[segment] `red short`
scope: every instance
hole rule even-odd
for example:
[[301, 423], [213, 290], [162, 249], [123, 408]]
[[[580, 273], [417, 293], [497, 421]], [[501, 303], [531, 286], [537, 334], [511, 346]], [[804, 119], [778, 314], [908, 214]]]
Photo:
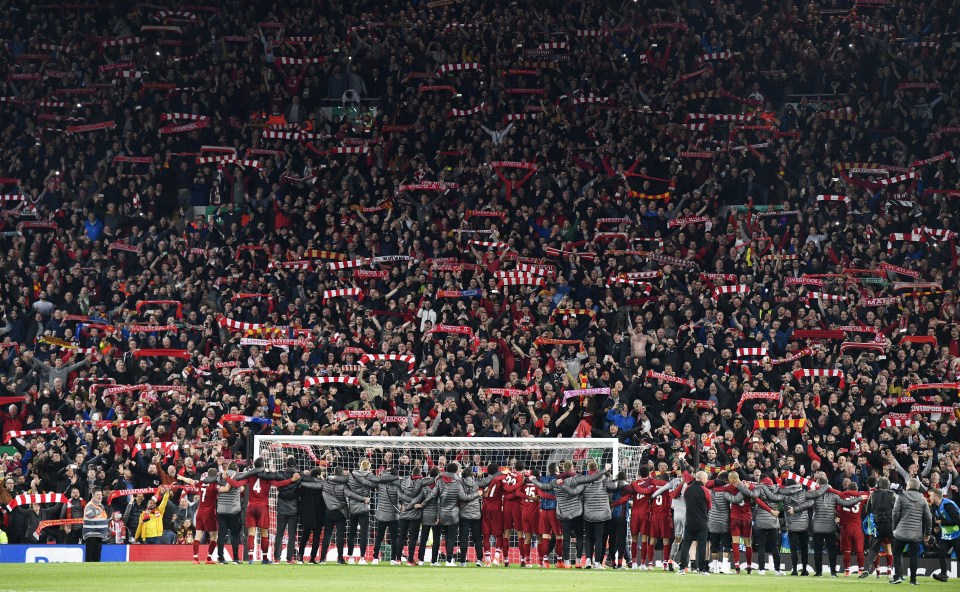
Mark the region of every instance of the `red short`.
[[533, 534], [538, 532], [539, 526], [539, 513], [540, 515], [539, 503], [534, 504], [521, 504], [521, 531], [528, 534]]
[[751, 538], [752, 534], [752, 522], [750, 519], [738, 520], [731, 519], [730, 524], [730, 528], [731, 536], [735, 539], [738, 537], [747, 538]]
[[541, 509], [539, 515], [539, 523], [537, 533], [543, 535], [549, 534], [555, 536], [560, 536], [562, 531], [557, 518], [556, 510], [545, 510]]
[[862, 528], [841, 528], [840, 541], [840, 550], [845, 553], [853, 551], [862, 552], [864, 548], [864, 534]]
[[649, 512], [634, 512], [631, 516], [631, 534], [634, 536], [640, 535], [645, 536], [650, 536], [650, 524], [651, 516]]
[[483, 536], [487, 537], [491, 535], [499, 537], [503, 534], [503, 515], [501, 509], [492, 510], [482, 509], [481, 520], [481, 531]]
[[264, 506], [248, 506], [246, 517], [246, 528], [252, 528], [269, 529], [269, 514], [268, 507]]
[[672, 539], [674, 535], [673, 530], [673, 520], [671, 514], [655, 513], [651, 516], [650, 527], [650, 536], [657, 539]]
[[196, 515], [196, 522], [195, 527], [197, 531], [210, 532], [218, 532], [218, 523], [216, 513], [211, 511], [198, 511]]
[[503, 533], [511, 530], [522, 531], [522, 515], [521, 504], [517, 503], [512, 503], [508, 504], [504, 504], [503, 511]]

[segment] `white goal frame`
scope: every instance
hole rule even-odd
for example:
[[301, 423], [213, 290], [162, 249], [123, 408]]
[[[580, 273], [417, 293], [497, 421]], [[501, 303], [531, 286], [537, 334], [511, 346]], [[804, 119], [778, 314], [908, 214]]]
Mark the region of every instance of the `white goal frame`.
[[[616, 438], [498, 438], [482, 437], [470, 438], [448, 437], [415, 438], [403, 437], [369, 437], [256, 435], [254, 439], [254, 449], [253, 460], [263, 457], [270, 460], [266, 470], [275, 471], [282, 469], [278, 461], [286, 455], [282, 451], [278, 454], [263, 454], [276, 445], [289, 444], [293, 450], [300, 450], [301, 454], [290, 453], [300, 457], [301, 465], [298, 469], [302, 473], [313, 467], [303, 465], [303, 451], [308, 449], [316, 462], [321, 458], [316, 454], [327, 448], [351, 448], [358, 451], [352, 461], [361, 458], [365, 449], [394, 450], [427, 450], [450, 449], [452, 456], [448, 461], [468, 451], [495, 451], [500, 461], [513, 455], [538, 452], [543, 456], [537, 461], [543, 465], [539, 470], [545, 470], [548, 463], [573, 459], [577, 462], [599, 461], [601, 469], [610, 469], [615, 476], [625, 465], [634, 465], [631, 478], [636, 471], [635, 464], [646, 447], [641, 448], [622, 445]], [[276, 532], [276, 490], [270, 492], [269, 510], [270, 520], [271, 554]], [[349, 471], [358, 468], [351, 461], [338, 464]], [[281, 557], [287, 557], [286, 546], [282, 542]]]

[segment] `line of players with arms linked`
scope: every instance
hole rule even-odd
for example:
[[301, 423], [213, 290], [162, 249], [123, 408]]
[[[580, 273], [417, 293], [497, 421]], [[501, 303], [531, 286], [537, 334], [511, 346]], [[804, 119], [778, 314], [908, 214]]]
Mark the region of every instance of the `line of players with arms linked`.
[[[922, 492], [918, 481], [898, 495], [884, 476], [869, 484], [870, 491], [860, 491], [852, 481], [844, 492], [830, 488], [826, 476], [819, 472], [809, 488], [786, 477], [777, 485], [769, 476], [756, 483], [744, 481], [737, 470], [721, 471], [711, 480], [704, 471], [684, 470], [681, 476], [665, 481], [643, 466], [631, 482], [623, 472], [613, 477], [590, 461], [582, 472], [572, 462], [550, 463], [545, 473], [526, 470], [522, 460], [510, 460], [510, 467], [462, 468], [455, 461], [424, 471], [417, 465], [403, 478], [389, 465], [373, 473], [367, 459], [354, 470], [317, 468], [302, 476], [292, 456], [281, 471], [265, 471], [263, 459], [256, 459], [253, 468], [238, 474], [235, 464], [219, 475], [213, 468], [201, 480], [181, 479], [200, 488], [193, 561], [198, 564], [200, 539], [207, 534], [209, 564], [220, 532], [231, 531], [234, 562], [239, 563], [240, 495], [246, 495], [246, 558], [253, 563], [255, 536], [259, 529], [262, 563], [279, 563], [286, 532], [289, 563], [304, 562], [309, 541], [309, 564], [324, 563], [332, 541], [340, 563], [366, 563], [371, 513], [377, 518], [372, 561], [379, 563], [384, 542], [389, 543], [391, 564], [423, 565], [432, 535], [431, 564], [465, 565], [471, 544], [477, 566], [509, 565], [511, 536], [515, 532], [521, 567], [550, 567], [550, 556], [557, 568], [613, 569], [656, 569], [654, 550], [662, 547], [660, 568], [671, 571], [726, 572], [724, 554], [736, 573], [771, 570], [781, 576], [781, 513], [790, 544], [792, 575], [809, 576], [811, 537], [814, 575], [824, 574], [823, 555], [826, 550], [830, 575], [837, 576], [838, 540], [846, 576], [854, 554], [862, 579], [875, 571], [883, 554], [896, 584], [903, 580], [898, 558], [910, 548], [912, 582], [916, 573], [916, 545], [930, 537], [934, 516], [941, 530], [940, 572], [933, 577], [945, 581], [950, 550], [960, 553], [960, 510], [938, 490]], [[272, 561], [269, 555], [269, 488], [276, 488], [276, 528]], [[865, 554], [864, 519], [868, 514], [871, 538]], [[686, 570], [692, 544], [697, 546], [697, 558]], [[900, 520], [908, 507], [919, 520]], [[222, 537], [218, 549], [219, 563], [225, 563]], [[537, 539], [537, 555], [533, 556], [533, 534]], [[695, 505], [688, 514], [687, 499]]]

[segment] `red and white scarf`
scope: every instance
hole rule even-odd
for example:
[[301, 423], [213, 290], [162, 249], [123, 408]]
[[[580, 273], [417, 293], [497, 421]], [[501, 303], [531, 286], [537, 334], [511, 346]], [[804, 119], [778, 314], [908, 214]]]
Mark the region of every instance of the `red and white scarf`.
[[779, 392], [746, 392], [742, 394], [737, 406], [737, 413], [739, 414], [744, 403], [750, 400], [757, 400], [780, 401], [782, 394]]
[[745, 284], [738, 284], [734, 285], [716, 286], [713, 291], [713, 299], [716, 300], [722, 295], [735, 293], [742, 294], [748, 294], [750, 291], [750, 287]]
[[360, 365], [365, 366], [372, 361], [394, 361], [405, 362], [408, 366], [408, 372], [412, 373], [414, 371], [416, 363], [415, 356], [411, 355], [385, 354], [363, 354], [359, 361]]
[[838, 369], [798, 369], [793, 372], [794, 378], [799, 380], [802, 377], [827, 377], [840, 378], [839, 387], [843, 388], [845, 384], [845, 376], [843, 371]]
[[23, 494], [15, 496], [6, 506], [7, 510], [11, 511], [15, 508], [21, 505], [44, 504], [60, 503], [61, 504], [69, 504], [69, 499], [65, 495], [58, 493], [44, 493], [42, 494]]
[[359, 385], [359, 380], [357, 377], [339, 376], [322, 376], [318, 377], [308, 377], [305, 379], [303, 385], [305, 389], [324, 384], [346, 384], [355, 386]]
[[893, 242], [898, 241], [908, 242], [927, 243], [927, 237], [923, 234], [919, 232], [912, 232], [910, 233], [891, 233], [888, 238], [887, 248], [889, 253], [893, 248]]
[[358, 301], [362, 301], [364, 297], [363, 291], [359, 288], [346, 288], [342, 289], [324, 290], [321, 302], [324, 305], [328, 299], [339, 297], [356, 297]]
[[687, 386], [693, 388], [694, 384], [693, 380], [686, 379], [676, 376], [658, 372], [649, 369], [646, 373], [646, 378], [653, 378], [661, 382], [668, 382], [686, 385]]

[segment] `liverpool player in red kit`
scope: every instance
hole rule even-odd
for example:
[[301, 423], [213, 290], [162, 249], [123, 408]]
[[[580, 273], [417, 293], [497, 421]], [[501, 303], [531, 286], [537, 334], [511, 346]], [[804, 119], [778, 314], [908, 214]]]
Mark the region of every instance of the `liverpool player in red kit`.
[[749, 575], [752, 571], [753, 550], [752, 542], [753, 500], [766, 511], [773, 513], [775, 511], [759, 497], [759, 493], [752, 484], [749, 485], [741, 481], [740, 475], [735, 469], [728, 473], [728, 486], [717, 490], [726, 491], [732, 494], [743, 493], [744, 499], [738, 503], [732, 503], [730, 507], [730, 530], [732, 541], [732, 553], [735, 572], [740, 574], [740, 540], [742, 540], [746, 551], [746, 570]]
[[[218, 494], [221, 488], [217, 483], [205, 483], [199, 480], [195, 480], [179, 475], [178, 480], [199, 488], [199, 495], [200, 499], [195, 521], [196, 535], [193, 542], [193, 564], [199, 564], [199, 550], [200, 540], [205, 532], [208, 536], [208, 544], [206, 564], [210, 565], [215, 564], [212, 558], [218, 536], [217, 505]], [[212, 467], [207, 474], [211, 477], [215, 477], [217, 473]], [[223, 486], [224, 490], [230, 489], [228, 486]]]
[[848, 485], [847, 491], [840, 492], [840, 497], [846, 499], [854, 497], [863, 497], [863, 502], [850, 507], [836, 506], [840, 524], [840, 547], [845, 577], [851, 575], [849, 570], [852, 551], [856, 552], [858, 569], [864, 571], [864, 534], [862, 524], [862, 510], [866, 503], [866, 499], [870, 495], [865, 492], [859, 492], [856, 483], [852, 482]]
[[227, 482], [234, 487], [246, 486], [248, 494], [248, 500], [246, 516], [247, 539], [246, 546], [248, 563], [252, 563], [254, 558], [254, 539], [257, 529], [260, 529], [262, 563], [271, 563], [268, 557], [269, 541], [269, 492], [271, 487], [283, 487], [300, 479], [300, 473], [295, 473], [292, 478], [278, 481], [263, 479], [256, 472], [264, 467], [263, 458], [258, 458], [254, 463], [254, 470], [236, 474], [233, 479], [227, 478]]
[[[650, 495], [659, 487], [667, 483], [649, 478], [650, 470], [648, 466], [642, 466], [638, 471], [638, 478], [626, 487], [624, 491], [633, 495], [630, 526], [632, 538], [631, 553], [634, 564], [633, 569], [646, 569], [648, 560], [652, 565], [655, 544], [651, 537], [651, 502]], [[638, 552], [638, 540], [639, 542], [639, 555]]]
[[519, 488], [521, 511], [521, 526], [522, 532], [519, 536], [518, 543], [520, 548], [521, 562], [521, 567], [532, 566], [530, 554], [533, 533], [539, 532], [540, 504], [539, 490], [531, 484], [525, 483]]
[[496, 562], [496, 558], [491, 553], [491, 536], [495, 539], [498, 546], [504, 529], [502, 516], [503, 508], [503, 483], [504, 475], [499, 474], [500, 468], [492, 463], [487, 467], [488, 477], [495, 476], [483, 489], [481, 504], [481, 531], [483, 540], [484, 558], [485, 564], [489, 565]]
[[662, 540], [663, 554], [663, 569], [673, 571], [673, 567], [669, 563], [674, 535], [672, 508], [672, 497], [668, 491], [650, 499], [651, 514], [650, 519], [650, 536], [648, 550], [652, 562], [652, 553], [651, 549], [655, 548], [657, 539]]
[[523, 473], [525, 466], [522, 461], [517, 460], [514, 464], [514, 468], [506, 472], [503, 479], [503, 530], [502, 537], [498, 542], [498, 546], [502, 553], [505, 568], [509, 566], [510, 531], [517, 532], [518, 546], [522, 545], [524, 533], [522, 527], [521, 489], [524, 484], [524, 477]]

